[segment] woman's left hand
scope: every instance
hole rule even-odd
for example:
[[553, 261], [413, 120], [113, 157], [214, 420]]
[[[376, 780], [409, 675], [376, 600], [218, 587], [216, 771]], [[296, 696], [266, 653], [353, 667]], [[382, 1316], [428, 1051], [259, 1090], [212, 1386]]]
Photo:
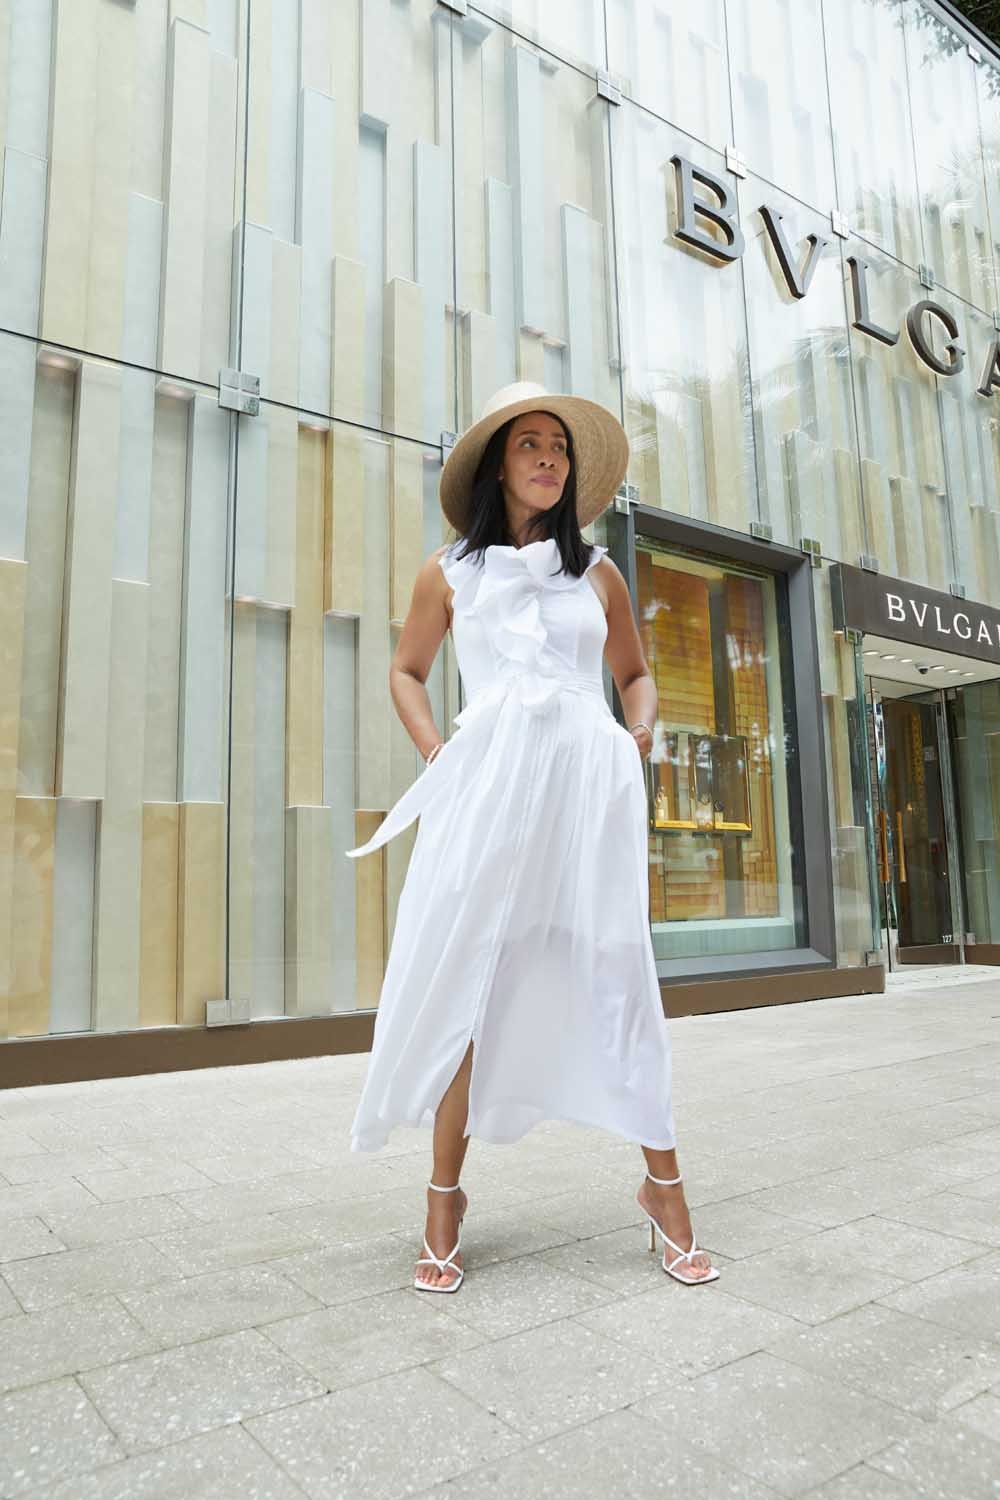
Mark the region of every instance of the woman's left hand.
[[652, 749], [653, 739], [651, 732], [644, 726], [638, 726], [630, 731], [638, 746], [643, 760], [647, 759]]

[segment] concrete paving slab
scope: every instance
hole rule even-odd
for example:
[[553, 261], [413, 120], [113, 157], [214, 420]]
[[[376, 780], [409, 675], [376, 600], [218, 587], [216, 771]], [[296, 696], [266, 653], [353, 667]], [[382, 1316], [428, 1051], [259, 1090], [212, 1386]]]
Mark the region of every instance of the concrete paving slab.
[[363, 1054], [0, 1092], [0, 1400], [10, 1401], [17, 1493], [43, 1500], [291, 1500], [291, 1495], [370, 1500], [417, 1494], [447, 1500], [564, 1495], [567, 1472], [582, 1500], [622, 1492], [763, 1500], [809, 1493], [809, 1500], [979, 1500], [1000, 1470], [1000, 972], [956, 979], [953, 972], [891, 987], [889, 994], [685, 1019], [672, 1024], [680, 1161], [697, 1234], [723, 1273], [715, 1284], [685, 1289], [663, 1276], [633, 1197], [645, 1165], [633, 1144], [562, 1121], [544, 1122], [513, 1148], [471, 1143], [462, 1177], [471, 1201], [462, 1238], [467, 1280], [454, 1297], [412, 1289], [430, 1173], [429, 1130], [401, 1130], [380, 1153], [351, 1153], [347, 1135], [368, 1060]]

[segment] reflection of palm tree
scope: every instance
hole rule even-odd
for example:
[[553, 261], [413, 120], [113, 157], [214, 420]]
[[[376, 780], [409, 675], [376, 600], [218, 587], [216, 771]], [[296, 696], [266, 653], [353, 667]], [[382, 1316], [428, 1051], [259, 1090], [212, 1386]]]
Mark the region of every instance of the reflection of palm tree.
[[[911, 0], [869, 0], [895, 12], [901, 28], [911, 27], [931, 33], [935, 51], [924, 56], [923, 62], [933, 62], [937, 56], [953, 56], [965, 49], [967, 39], [929, 8], [912, 6]], [[994, 39], [1000, 36], [1000, 0], [955, 0], [956, 5], [970, 21]], [[989, 93], [994, 96], [1000, 95], [1000, 76], [995, 69], [988, 68], [986, 86]]]

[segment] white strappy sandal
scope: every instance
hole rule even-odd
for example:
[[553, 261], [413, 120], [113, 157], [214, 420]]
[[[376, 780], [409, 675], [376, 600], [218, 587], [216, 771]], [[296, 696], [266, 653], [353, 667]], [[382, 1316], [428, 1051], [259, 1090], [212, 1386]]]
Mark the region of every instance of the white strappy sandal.
[[[441, 1293], [452, 1293], [458, 1290], [464, 1278], [464, 1269], [453, 1263], [460, 1247], [463, 1214], [458, 1221], [458, 1239], [454, 1248], [445, 1259], [439, 1259], [431, 1249], [425, 1235], [423, 1243], [428, 1256], [418, 1260], [416, 1264], [435, 1264], [439, 1270], [450, 1269], [457, 1274], [455, 1279], [446, 1285], [430, 1283], [415, 1277], [414, 1285], [417, 1290]], [[454, 1192], [459, 1190], [459, 1184], [449, 1187], [440, 1187], [429, 1181], [428, 1187], [439, 1192]]]
[[[667, 1264], [665, 1248], [663, 1253], [662, 1264], [663, 1270], [674, 1279], [686, 1285], [706, 1284], [718, 1279], [720, 1274], [718, 1268], [712, 1268], [707, 1274], [697, 1277], [684, 1276], [674, 1269], [680, 1261], [685, 1261], [690, 1265], [698, 1248], [692, 1224], [692, 1244], [686, 1252], [667, 1236], [659, 1224], [644, 1208], [643, 1210], [650, 1223], [650, 1252], [656, 1249], [655, 1233], [659, 1234], [664, 1241], [674, 1250], [678, 1252], [674, 1260]], [[647, 1172], [649, 1180], [660, 1185], [674, 1185], [682, 1181], [681, 1175], [674, 1179], [657, 1179], [652, 1174]]]

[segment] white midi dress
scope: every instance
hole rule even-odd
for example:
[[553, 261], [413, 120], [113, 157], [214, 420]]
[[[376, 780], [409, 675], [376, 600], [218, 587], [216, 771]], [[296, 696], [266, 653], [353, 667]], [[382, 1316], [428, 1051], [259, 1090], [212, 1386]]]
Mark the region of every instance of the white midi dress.
[[351, 1150], [377, 1151], [396, 1125], [433, 1125], [436, 1109], [473, 1041], [466, 1134], [493, 1143], [513, 1143], [541, 1120], [558, 1119], [606, 1129], [652, 1149], [674, 1148], [669, 1025], [662, 1007], [650, 932], [645, 779], [638, 742], [615, 718], [605, 698], [601, 667], [608, 622], [588, 573], [607, 549], [597, 546], [583, 576], [564, 575], [555, 538], [522, 545], [490, 545], [479, 559], [457, 559], [458, 541], [439, 558], [454, 595], [452, 635], [466, 700], [453, 733], [365, 844], [344, 853], [353, 858], [372, 852], [420, 817], [401, 894], [376, 1017], [367, 1075], [351, 1130]]

